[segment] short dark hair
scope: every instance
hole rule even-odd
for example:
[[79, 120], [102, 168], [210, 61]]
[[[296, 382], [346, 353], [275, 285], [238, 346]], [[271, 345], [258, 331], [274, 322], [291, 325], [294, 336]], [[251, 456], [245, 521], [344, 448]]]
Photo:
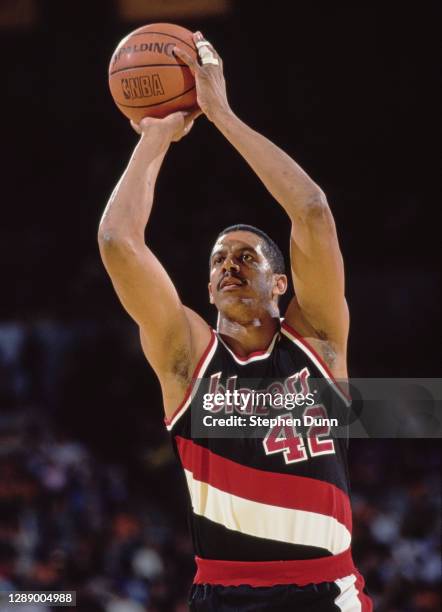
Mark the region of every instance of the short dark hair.
[[285, 264], [283, 254], [278, 246], [263, 230], [247, 224], [237, 224], [228, 227], [219, 233], [215, 242], [217, 241], [223, 236], [231, 232], [240, 231], [247, 231], [255, 234], [262, 239], [264, 246], [263, 251], [270, 263], [273, 273], [280, 274], [285, 274]]

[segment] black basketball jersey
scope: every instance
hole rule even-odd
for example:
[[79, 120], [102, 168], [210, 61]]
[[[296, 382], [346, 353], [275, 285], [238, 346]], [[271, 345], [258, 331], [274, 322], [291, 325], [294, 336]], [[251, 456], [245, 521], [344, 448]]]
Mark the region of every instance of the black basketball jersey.
[[[201, 400], [205, 392], [236, 386], [239, 390], [244, 380], [264, 381], [279, 388], [293, 388], [293, 382], [300, 383], [305, 391], [313, 391], [311, 385], [316, 379], [324, 382], [343, 411], [347, 410], [349, 401], [317, 353], [284, 321], [267, 350], [253, 353], [246, 358], [237, 356], [213, 329], [211, 340], [196, 369], [193, 382], [182, 403], [171, 418], [166, 420], [166, 425], [172, 436], [175, 450], [184, 471], [188, 486], [190, 526], [196, 555], [201, 558], [237, 561], [279, 561], [316, 559], [343, 553], [350, 548], [352, 523], [349, 497], [345, 439], [330, 437], [327, 427], [312, 429], [307, 436], [299, 434], [296, 428], [270, 427], [265, 437], [223, 438], [192, 438], [191, 413], [204, 411]], [[302, 406], [303, 413], [314, 417], [327, 416], [327, 404], [322, 403]]]

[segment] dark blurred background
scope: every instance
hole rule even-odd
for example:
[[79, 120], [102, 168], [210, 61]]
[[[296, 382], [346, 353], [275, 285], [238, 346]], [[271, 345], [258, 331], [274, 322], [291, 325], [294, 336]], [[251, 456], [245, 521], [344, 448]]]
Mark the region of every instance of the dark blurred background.
[[[171, 21], [203, 32], [223, 56], [231, 106], [241, 118], [289, 152], [325, 190], [335, 216], [346, 265], [348, 298], [352, 320], [349, 356], [350, 374], [355, 377], [436, 377], [440, 375], [439, 256], [439, 2], [306, 2], [230, 0], [141, 0], [57, 2], [46, 0], [0, 1], [0, 45], [2, 60], [2, 134], [3, 148], [1, 248], [2, 296], [0, 303], [0, 589], [71, 588], [78, 591], [80, 612], [182, 612], [194, 566], [182, 508], [183, 484], [163, 428], [159, 385], [141, 354], [136, 327], [120, 307], [99, 257], [95, 235], [102, 210], [138, 138], [114, 105], [107, 87], [107, 66], [113, 49], [127, 32], [148, 22]], [[437, 440], [353, 440], [350, 452], [355, 518], [355, 555], [379, 611], [421, 612], [439, 610], [440, 464]], [[188, 137], [171, 148], [161, 172], [147, 239], [171, 275], [184, 302], [215, 325], [215, 314], [207, 299], [207, 258], [214, 239], [222, 228], [236, 222], [252, 223], [268, 232], [288, 254], [289, 222], [244, 162], [206, 119], [200, 118]]]

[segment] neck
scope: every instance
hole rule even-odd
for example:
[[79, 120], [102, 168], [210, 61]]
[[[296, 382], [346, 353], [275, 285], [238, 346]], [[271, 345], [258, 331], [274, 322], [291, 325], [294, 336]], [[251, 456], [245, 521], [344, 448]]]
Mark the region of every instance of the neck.
[[276, 316], [267, 316], [254, 318], [248, 321], [240, 321], [230, 319], [225, 315], [219, 312], [217, 330], [228, 346], [237, 354], [244, 357], [255, 351], [266, 350], [270, 344], [276, 332], [279, 330], [280, 324], [279, 314]]

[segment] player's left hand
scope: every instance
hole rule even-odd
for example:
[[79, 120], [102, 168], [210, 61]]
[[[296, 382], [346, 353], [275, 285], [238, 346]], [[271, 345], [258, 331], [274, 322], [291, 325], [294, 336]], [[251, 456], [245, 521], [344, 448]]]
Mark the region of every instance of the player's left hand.
[[150, 133], [157, 130], [165, 136], [171, 142], [176, 142], [188, 134], [193, 126], [195, 119], [202, 114], [200, 109], [188, 112], [179, 111], [171, 114], [161, 119], [148, 117], [142, 118], [138, 124], [133, 121], [130, 121], [132, 128], [141, 136], [149, 137]]
[[211, 121], [215, 121], [219, 113], [231, 112], [227, 98], [225, 81], [223, 71], [223, 64], [222, 60], [211, 44], [204, 37], [200, 32], [196, 32], [193, 36], [198, 52], [200, 63], [196, 61], [187, 53], [179, 47], [175, 47], [173, 51], [175, 55], [188, 65], [196, 80], [197, 101], [199, 106], [203, 112]]

